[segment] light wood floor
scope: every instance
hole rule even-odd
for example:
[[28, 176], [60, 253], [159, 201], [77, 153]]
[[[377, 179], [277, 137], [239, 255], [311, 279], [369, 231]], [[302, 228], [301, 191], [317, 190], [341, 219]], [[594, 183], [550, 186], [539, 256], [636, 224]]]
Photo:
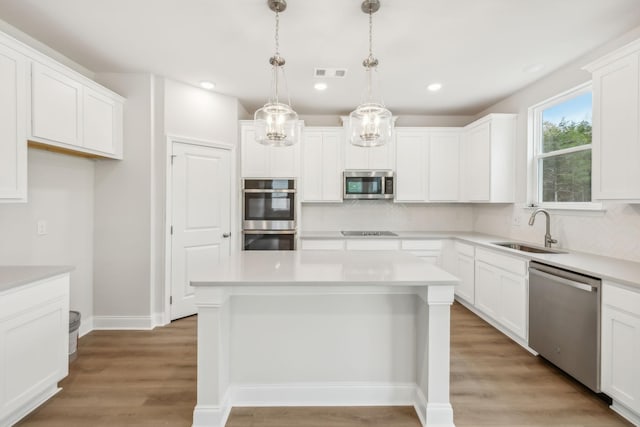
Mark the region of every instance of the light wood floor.
[[[190, 426], [195, 399], [196, 369], [196, 318], [191, 316], [150, 332], [126, 331], [96, 331], [82, 338], [79, 344], [79, 358], [71, 365], [70, 374], [61, 384], [63, 390], [18, 425], [24, 427], [53, 427]], [[610, 427], [631, 425], [608, 409], [607, 405], [583, 387], [540, 359], [534, 357], [456, 302], [452, 309], [451, 397], [456, 426], [500, 426], [523, 427], [545, 426], [584, 427]], [[226, 427], [419, 427], [419, 422], [412, 407], [361, 408], [234, 408]]]

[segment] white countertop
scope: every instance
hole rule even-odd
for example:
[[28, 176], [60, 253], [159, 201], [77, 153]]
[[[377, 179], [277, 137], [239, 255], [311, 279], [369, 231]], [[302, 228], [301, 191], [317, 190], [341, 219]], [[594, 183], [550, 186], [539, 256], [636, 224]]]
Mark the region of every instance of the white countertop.
[[210, 274], [202, 277], [194, 277], [190, 284], [195, 286], [220, 285], [249, 285], [253, 286], [282, 285], [373, 285], [396, 286], [453, 285], [459, 283], [457, 278], [438, 267], [427, 263], [405, 252], [395, 251], [243, 251], [233, 254]]
[[471, 232], [447, 231], [402, 231], [396, 232], [398, 236], [345, 237], [338, 231], [311, 231], [300, 233], [300, 239], [453, 239], [518, 257], [540, 262], [569, 270], [626, 285], [640, 290], [640, 263], [626, 260], [557, 248], [569, 252], [562, 254], [541, 254], [518, 251], [493, 244], [495, 242], [518, 241], [503, 237]]
[[16, 287], [20, 286], [39, 280], [44, 279], [72, 271], [75, 267], [67, 266], [0, 266], [0, 293], [4, 292]]

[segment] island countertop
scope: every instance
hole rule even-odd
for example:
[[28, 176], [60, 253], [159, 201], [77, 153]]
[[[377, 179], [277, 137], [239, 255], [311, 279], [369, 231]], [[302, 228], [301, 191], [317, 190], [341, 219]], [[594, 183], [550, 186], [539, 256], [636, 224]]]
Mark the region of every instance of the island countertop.
[[192, 286], [213, 286], [238, 285], [255, 286], [275, 284], [284, 285], [329, 285], [333, 284], [403, 286], [446, 285], [456, 285], [459, 279], [434, 265], [429, 264], [410, 254], [398, 251], [243, 251], [233, 254], [217, 266], [215, 270], [205, 275], [192, 277]]
[[0, 293], [38, 280], [44, 279], [72, 271], [74, 268], [70, 266], [32, 266], [26, 265], [20, 266], [17, 265], [13, 266], [0, 266]]

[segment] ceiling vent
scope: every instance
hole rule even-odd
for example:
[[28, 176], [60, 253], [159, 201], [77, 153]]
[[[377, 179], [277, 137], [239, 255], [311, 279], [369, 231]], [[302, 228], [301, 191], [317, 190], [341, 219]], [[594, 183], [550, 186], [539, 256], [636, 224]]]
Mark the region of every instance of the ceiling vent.
[[321, 78], [345, 78], [347, 73], [347, 69], [339, 68], [314, 68], [314, 77]]

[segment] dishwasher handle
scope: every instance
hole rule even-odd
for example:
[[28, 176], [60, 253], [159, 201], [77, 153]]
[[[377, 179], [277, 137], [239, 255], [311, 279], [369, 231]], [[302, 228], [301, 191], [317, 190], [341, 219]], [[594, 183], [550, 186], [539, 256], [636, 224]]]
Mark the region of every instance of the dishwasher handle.
[[553, 281], [557, 283], [569, 286], [588, 292], [592, 292], [597, 290], [597, 287], [584, 283], [568, 279], [545, 272], [534, 268], [529, 268], [529, 273], [531, 274], [540, 276]]

